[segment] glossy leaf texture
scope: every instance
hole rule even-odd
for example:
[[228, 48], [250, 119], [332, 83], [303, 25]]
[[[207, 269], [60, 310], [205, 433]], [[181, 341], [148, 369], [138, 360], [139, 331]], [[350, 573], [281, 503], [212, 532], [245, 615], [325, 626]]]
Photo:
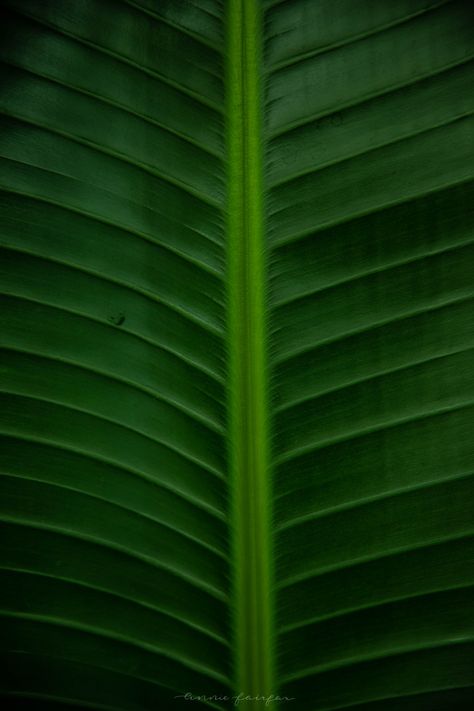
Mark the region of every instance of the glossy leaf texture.
[[1, 173], [3, 212], [2, 247], [2, 442], [3, 495], [2, 609], [4, 641], [14, 673], [3, 681], [14, 694], [115, 708], [165, 708], [182, 687], [217, 692], [227, 685], [229, 666], [227, 623], [227, 555], [224, 414], [224, 241], [222, 212], [224, 195], [221, 47], [222, 23], [211, 3], [188, 7], [185, 17], [175, 3], [138, 4], [98, 0], [71, 2], [14, 0], [4, 13], [3, 38]]
[[[228, 416], [231, 349], [248, 349], [244, 361], [252, 363], [251, 339], [239, 341], [229, 335], [229, 253], [228, 198], [232, 172], [229, 162], [229, 66], [242, 58], [229, 50], [229, 0], [8, 0], [2, 4], [0, 177], [1, 201], [1, 497], [0, 610], [2, 633], [1, 691], [11, 709], [79, 707], [140, 711], [182, 706], [175, 696], [187, 693], [220, 697], [246, 691], [235, 684], [235, 591], [236, 545], [243, 538], [229, 512], [239, 481], [229, 475], [229, 453], [235, 446]], [[462, 0], [238, 0], [261, 16], [260, 98], [262, 164], [248, 151], [248, 173], [261, 171], [261, 218], [265, 250], [265, 354], [268, 377], [270, 531], [246, 534], [256, 549], [264, 532], [272, 542], [271, 579], [274, 611], [270, 639], [248, 641], [273, 659], [275, 693], [292, 699], [280, 707], [303, 711], [443, 711], [473, 706], [473, 356], [473, 6]], [[208, 698], [192, 706], [228, 708], [230, 703]]]

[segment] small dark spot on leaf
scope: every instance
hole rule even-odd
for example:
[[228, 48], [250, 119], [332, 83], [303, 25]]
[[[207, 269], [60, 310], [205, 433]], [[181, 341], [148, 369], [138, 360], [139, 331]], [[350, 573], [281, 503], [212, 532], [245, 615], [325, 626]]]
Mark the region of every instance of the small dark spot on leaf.
[[125, 315], [122, 313], [116, 313], [118, 314], [114, 314], [109, 317], [109, 321], [115, 325], [120, 326], [125, 322]]

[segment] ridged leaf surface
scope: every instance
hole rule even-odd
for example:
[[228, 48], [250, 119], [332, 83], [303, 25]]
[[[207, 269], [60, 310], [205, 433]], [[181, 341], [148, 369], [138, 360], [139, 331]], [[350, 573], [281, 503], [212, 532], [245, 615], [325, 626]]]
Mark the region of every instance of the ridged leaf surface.
[[473, 356], [473, 6], [460, 0], [8, 0], [2, 4], [0, 177], [1, 225], [0, 543], [1, 689], [9, 709], [88, 707], [125, 711], [154, 711], [189, 704], [176, 697], [190, 692], [197, 707], [229, 708], [236, 693], [253, 696], [240, 707], [262, 709], [271, 694], [289, 698], [280, 706], [298, 711], [439, 711], [469, 709], [473, 702]]

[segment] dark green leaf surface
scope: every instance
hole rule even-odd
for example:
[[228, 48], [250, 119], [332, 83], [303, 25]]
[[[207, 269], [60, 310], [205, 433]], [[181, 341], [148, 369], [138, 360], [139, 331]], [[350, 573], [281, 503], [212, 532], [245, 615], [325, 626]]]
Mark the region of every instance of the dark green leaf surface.
[[269, 169], [269, 238], [271, 242], [275, 419], [277, 566], [280, 676], [285, 694], [296, 698], [297, 708], [330, 709], [469, 708], [473, 694], [453, 690], [472, 683], [472, 656], [465, 645], [472, 637], [472, 498], [472, 296], [473, 271], [471, 214], [472, 138], [472, 11], [465, 3], [393, 2], [333, 3], [281, 2], [269, 11], [267, 54], [271, 69], [268, 84]]
[[6, 296], [2, 311], [2, 440], [4, 553], [2, 557], [4, 640], [15, 673], [2, 683], [9, 692], [116, 708], [165, 708], [183, 687], [216, 693], [226, 686], [229, 670], [227, 619], [227, 554], [224, 424], [224, 269], [221, 20], [190, 4], [192, 18], [171, 4], [156, 11], [124, 2], [28, 2], [12, 3], [4, 15], [2, 50], [2, 195], [2, 286]]
[[[473, 695], [473, 350], [473, 6], [461, 0], [8, 0], [2, 4], [0, 177], [1, 337], [0, 381], [1, 533], [0, 551], [1, 691], [10, 709], [87, 707], [121, 711], [149, 711], [189, 705], [175, 695], [279, 694], [294, 699], [280, 706], [298, 711], [453, 711], [472, 708]], [[196, 707], [230, 707], [228, 703], [209, 697]], [[241, 707], [261, 709], [257, 700]]]

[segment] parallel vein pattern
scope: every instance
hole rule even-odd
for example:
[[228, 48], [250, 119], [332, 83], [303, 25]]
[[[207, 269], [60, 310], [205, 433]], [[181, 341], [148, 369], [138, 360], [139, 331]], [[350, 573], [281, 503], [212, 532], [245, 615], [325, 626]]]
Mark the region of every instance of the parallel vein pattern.
[[67, 2], [24, 0], [5, 3], [2, 9], [2, 129], [0, 143], [2, 315], [0, 400], [2, 553], [0, 568], [2, 644], [10, 674], [1, 681], [8, 703], [69, 704], [118, 709], [168, 708], [175, 695], [192, 689], [215, 694], [227, 690], [229, 677], [227, 505], [225, 427], [225, 255], [224, 251], [223, 20], [219, 2], [160, 3], [90, 0]]
[[272, 394], [274, 406], [276, 554], [279, 674], [283, 693], [297, 700], [298, 709], [467, 709], [474, 699], [468, 647], [472, 639], [472, 578], [467, 561], [472, 559], [472, 484], [473, 358], [472, 300], [473, 290], [472, 213], [472, 9], [462, 2], [409, 1], [356, 3], [296, 0], [269, 4], [266, 14], [267, 107], [269, 211], [268, 238], [271, 245], [272, 323]]
[[4, 0], [0, 27], [0, 474], [0, 694], [6, 707], [17, 711], [93, 708], [111, 711], [153, 711], [190, 705], [178, 697], [191, 692], [196, 708], [230, 709], [232, 694], [249, 694], [245, 709], [279, 708], [265, 699], [278, 694], [292, 700], [279, 707], [303, 711], [464, 711], [474, 706], [473, 367], [473, 131], [474, 5], [461, 0]]

